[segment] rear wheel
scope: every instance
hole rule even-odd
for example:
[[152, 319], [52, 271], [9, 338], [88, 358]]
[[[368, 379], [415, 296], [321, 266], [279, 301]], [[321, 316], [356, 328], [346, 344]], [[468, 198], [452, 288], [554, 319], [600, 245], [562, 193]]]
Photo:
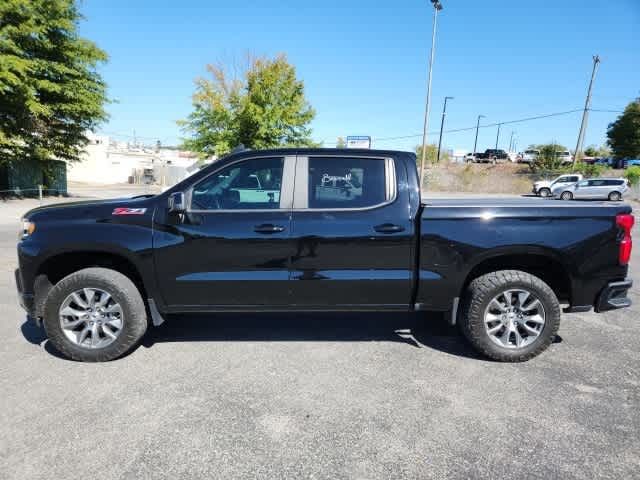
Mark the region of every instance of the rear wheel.
[[561, 199], [564, 200], [571, 200], [573, 199], [573, 195], [571, 192], [567, 191], [566, 191], [561, 194]]
[[506, 362], [519, 362], [529, 360], [544, 351], [552, 342], [558, 330], [560, 321], [560, 307], [557, 297], [548, 285], [539, 278], [522, 271], [510, 270], [502, 270], [484, 275], [473, 280], [467, 290], [459, 316], [459, 324], [463, 334], [477, 351], [495, 360]]
[[69, 358], [86, 362], [109, 361], [119, 357], [131, 350], [145, 333], [147, 326], [146, 309], [139, 291], [133, 282], [126, 276], [116, 271], [104, 268], [87, 268], [71, 274], [56, 284], [48, 294], [44, 307], [44, 325], [48, 337], [57, 350]]
[[542, 197], [549, 197], [551, 194], [550, 189], [546, 188], [543, 188], [539, 190], [539, 195]]
[[615, 191], [610, 193], [609, 192], [608, 199], [611, 201], [620, 201], [622, 197], [622, 196], [619, 192]]

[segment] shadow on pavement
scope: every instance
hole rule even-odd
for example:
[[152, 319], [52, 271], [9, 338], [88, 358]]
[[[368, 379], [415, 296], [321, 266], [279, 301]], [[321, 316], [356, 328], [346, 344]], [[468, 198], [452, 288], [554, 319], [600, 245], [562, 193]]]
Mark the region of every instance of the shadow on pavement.
[[219, 342], [236, 341], [303, 341], [356, 342], [379, 341], [404, 343], [416, 348], [430, 348], [454, 355], [478, 359], [482, 358], [468, 345], [455, 327], [449, 325], [441, 314], [437, 313], [373, 313], [245, 313], [171, 316], [163, 325], [150, 329], [141, 344], [149, 349], [154, 343], [201, 341]]
[[[162, 326], [150, 328], [140, 344], [148, 349], [157, 343], [204, 341], [213, 342], [274, 341], [381, 342], [399, 342], [415, 348], [428, 348], [455, 356], [491, 361], [475, 352], [458, 331], [457, 327], [449, 325], [444, 315], [439, 313], [333, 313], [239, 313], [188, 315], [172, 315]], [[29, 343], [42, 346], [49, 354], [58, 358], [65, 359], [47, 339], [44, 328], [38, 327], [31, 321], [25, 320], [21, 327], [22, 334]], [[560, 343], [563, 339], [558, 335], [553, 343]]]

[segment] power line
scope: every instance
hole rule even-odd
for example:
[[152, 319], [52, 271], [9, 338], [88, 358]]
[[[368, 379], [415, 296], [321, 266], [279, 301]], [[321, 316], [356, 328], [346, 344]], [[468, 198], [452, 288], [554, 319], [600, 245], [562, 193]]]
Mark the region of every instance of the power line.
[[[570, 110], [561, 112], [557, 112], [529, 117], [480, 125], [479, 129], [495, 127], [499, 125], [503, 125], [519, 123], [548, 118], [567, 115], [579, 112], [583, 112], [583, 108]], [[422, 133], [387, 137], [373, 137], [374, 142], [401, 140], [422, 137]], [[445, 130], [444, 133], [455, 133], [475, 130], [478, 126], [473, 126], [471, 127], [467, 127]], [[606, 113], [623, 113], [623, 111], [619, 110], [593, 109], [588, 109], [593, 112]], [[337, 142], [331, 142], [323, 141], [322, 144], [335, 145]], [[433, 131], [428, 134], [435, 134], [439, 131]]]

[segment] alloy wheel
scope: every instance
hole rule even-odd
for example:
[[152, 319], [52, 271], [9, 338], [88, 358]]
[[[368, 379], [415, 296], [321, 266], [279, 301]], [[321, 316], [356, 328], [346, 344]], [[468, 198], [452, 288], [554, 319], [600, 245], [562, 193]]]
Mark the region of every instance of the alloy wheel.
[[504, 291], [495, 296], [489, 303], [485, 311], [484, 318], [485, 331], [492, 341], [503, 348], [514, 349], [523, 348], [533, 343], [540, 335], [544, 328], [546, 319], [544, 308], [539, 298], [531, 292], [522, 288], [517, 288]]
[[68, 295], [59, 308], [59, 315], [60, 325], [65, 335], [74, 345], [84, 348], [92, 349], [103, 348], [114, 342], [122, 332], [124, 324], [124, 318], [122, 308], [107, 291], [96, 288], [83, 288]]

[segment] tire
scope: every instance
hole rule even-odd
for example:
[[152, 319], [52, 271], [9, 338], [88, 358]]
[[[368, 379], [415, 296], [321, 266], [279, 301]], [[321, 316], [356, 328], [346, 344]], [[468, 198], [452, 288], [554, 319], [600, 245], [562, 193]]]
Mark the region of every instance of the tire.
[[560, 197], [563, 200], [571, 200], [573, 199], [573, 195], [572, 193], [568, 191], [563, 191]]
[[610, 192], [608, 196], [609, 201], [620, 201], [622, 198], [622, 194], [621, 196], [620, 192], [614, 191], [615, 192]]
[[550, 189], [546, 188], [541, 188], [538, 193], [539, 193], [540, 196], [546, 198], [550, 196], [551, 194], [551, 193]]
[[[475, 279], [471, 282], [466, 291], [458, 318], [458, 323], [464, 336], [478, 352], [494, 360], [505, 362], [523, 362], [535, 357], [547, 349], [554, 339], [559, 328], [561, 311], [557, 297], [551, 288], [541, 279], [525, 272], [514, 270], [503, 270], [486, 274]], [[531, 343], [525, 343], [520, 347], [512, 346], [506, 347], [498, 344], [498, 339], [493, 340], [488, 331], [493, 323], [486, 323], [486, 315], [490, 310], [489, 304], [502, 293], [510, 290], [525, 291], [529, 293], [531, 301], [538, 300], [541, 305], [544, 321], [536, 337], [532, 337]], [[508, 339], [516, 340], [515, 334], [508, 333]], [[524, 332], [521, 319], [520, 327], [516, 327], [520, 332]], [[538, 325], [526, 320], [531, 325]], [[519, 325], [516, 320], [513, 325]]]
[[[145, 305], [139, 290], [129, 278], [118, 272], [110, 269], [93, 267], [77, 271], [60, 280], [50, 291], [44, 305], [44, 327], [50, 341], [59, 352], [70, 359], [87, 362], [96, 362], [109, 361], [120, 357], [133, 349], [145, 333], [148, 323]], [[78, 337], [81, 332], [62, 327], [63, 317], [61, 307], [74, 305], [73, 311], [83, 310], [71, 299], [74, 293], [90, 290], [108, 294], [109, 307], [104, 308], [103, 312], [113, 308], [116, 313], [102, 313], [102, 317], [116, 315], [113, 319], [105, 320], [104, 327], [101, 320], [92, 321], [91, 325], [101, 323], [89, 332], [89, 336], [77, 343], [68, 337]], [[78, 329], [89, 329], [89, 315], [85, 313], [81, 322], [78, 316], [67, 315], [64, 320], [69, 325], [80, 322]], [[94, 312], [95, 292], [89, 301], [84, 297], [82, 302]], [[111, 336], [106, 336], [107, 322], [116, 321], [120, 319], [120, 328], [108, 327]], [[96, 347], [87, 344], [93, 344], [94, 335], [96, 335]], [[101, 316], [98, 312], [90, 314]], [[102, 348], [99, 343], [106, 343]], [[102, 296], [98, 299], [102, 301]]]

